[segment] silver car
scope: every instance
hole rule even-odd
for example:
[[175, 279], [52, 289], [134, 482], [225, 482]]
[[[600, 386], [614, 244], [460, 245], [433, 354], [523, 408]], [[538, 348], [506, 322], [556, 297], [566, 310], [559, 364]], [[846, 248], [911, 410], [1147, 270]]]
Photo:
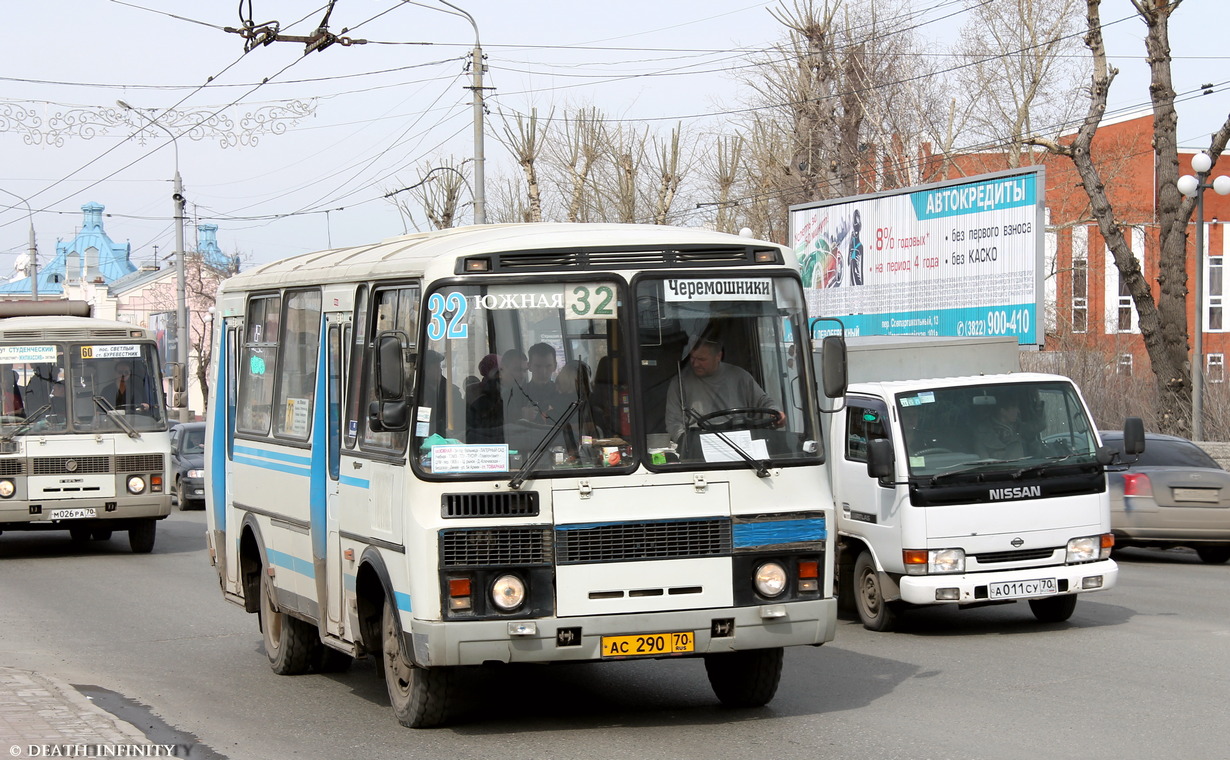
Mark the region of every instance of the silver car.
[[[1116, 538], [1116, 546], [1159, 547], [1187, 546], [1194, 549], [1202, 561], [1209, 563], [1224, 563], [1230, 560], [1230, 473], [1221, 468], [1206, 452], [1187, 439], [1167, 435], [1146, 433], [1146, 449], [1126, 472], [1108, 472], [1112, 529]], [[1104, 430], [1101, 434], [1104, 445], [1122, 450], [1122, 432]]]

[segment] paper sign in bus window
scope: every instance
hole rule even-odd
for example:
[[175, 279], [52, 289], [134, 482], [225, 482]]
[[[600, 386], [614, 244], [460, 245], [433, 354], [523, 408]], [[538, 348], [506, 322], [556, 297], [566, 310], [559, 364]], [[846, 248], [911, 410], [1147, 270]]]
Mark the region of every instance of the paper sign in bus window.
[[55, 345], [46, 346], [0, 346], [0, 363], [9, 364], [36, 363], [57, 363], [57, 351]]
[[141, 358], [141, 347], [136, 344], [111, 344], [109, 345], [100, 345], [80, 346], [80, 354], [82, 359], [104, 359]]
[[438, 473], [450, 472], [463, 473], [488, 472], [508, 472], [509, 452], [507, 444], [493, 444], [491, 445], [435, 445], [431, 450], [433, 472]]

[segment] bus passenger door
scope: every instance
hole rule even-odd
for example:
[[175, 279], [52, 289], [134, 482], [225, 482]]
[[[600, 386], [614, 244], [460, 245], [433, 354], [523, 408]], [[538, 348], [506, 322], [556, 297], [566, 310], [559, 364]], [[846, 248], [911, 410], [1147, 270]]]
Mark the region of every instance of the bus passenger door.
[[222, 478], [221, 500], [216, 490], [217, 484], [212, 484], [208, 508], [218, 510], [215, 524], [222, 535], [222, 546], [218, 548], [225, 551], [225, 591], [237, 594], [241, 593], [238, 561], [238, 516], [233, 507], [234, 469], [233, 459], [238, 372], [244, 321], [240, 318], [227, 318], [220, 335], [224, 343], [219, 352], [224, 361], [218, 371], [222, 386], [216, 396], [215, 423], [223, 437], [220, 442], [218, 432], [214, 435], [211, 467], [215, 469], [210, 475], [215, 479]]
[[340, 315], [328, 315], [325, 366], [327, 371], [326, 384], [326, 452], [328, 477], [326, 483], [326, 589], [327, 603], [324, 610], [324, 632], [333, 636], [343, 636], [342, 616], [343, 592], [340, 535], [338, 514], [341, 507], [340, 466], [343, 403], [345, 383], [346, 354], [350, 333], [348, 318]]

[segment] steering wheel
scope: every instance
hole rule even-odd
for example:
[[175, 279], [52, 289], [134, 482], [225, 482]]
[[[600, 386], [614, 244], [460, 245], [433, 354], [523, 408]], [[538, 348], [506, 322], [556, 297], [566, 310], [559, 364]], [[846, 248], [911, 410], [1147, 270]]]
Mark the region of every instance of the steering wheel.
[[[725, 425], [726, 429], [733, 429], [737, 427], [745, 427], [757, 429], [775, 427], [779, 418], [779, 412], [771, 408], [763, 407], [741, 407], [739, 408], [722, 409], [703, 415], [696, 419], [696, 425], [702, 429], [717, 428], [708, 424], [710, 420], [721, 417], [730, 417], [730, 421]], [[743, 416], [743, 424], [736, 424], [733, 418], [737, 416]]]

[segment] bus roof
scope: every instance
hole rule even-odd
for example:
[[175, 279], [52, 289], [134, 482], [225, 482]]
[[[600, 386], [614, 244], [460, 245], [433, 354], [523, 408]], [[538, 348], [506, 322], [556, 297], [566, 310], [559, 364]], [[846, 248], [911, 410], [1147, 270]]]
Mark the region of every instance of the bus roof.
[[650, 225], [610, 224], [528, 223], [469, 226], [396, 237], [374, 244], [302, 254], [252, 268], [227, 280], [222, 287], [223, 292], [270, 288], [287, 285], [363, 280], [383, 276], [417, 276], [446, 277], [454, 274], [454, 263], [457, 257], [512, 251], [602, 248], [629, 248], [662, 249], [676, 246], [775, 249], [783, 250], [786, 264], [794, 266], [794, 258], [788, 249], [776, 244], [704, 229]]
[[0, 341], [27, 340], [67, 340], [107, 338], [132, 339], [145, 339], [149, 337], [148, 331], [142, 327], [123, 322], [86, 317], [58, 316], [33, 316], [29, 317], [13, 317], [0, 320]]

